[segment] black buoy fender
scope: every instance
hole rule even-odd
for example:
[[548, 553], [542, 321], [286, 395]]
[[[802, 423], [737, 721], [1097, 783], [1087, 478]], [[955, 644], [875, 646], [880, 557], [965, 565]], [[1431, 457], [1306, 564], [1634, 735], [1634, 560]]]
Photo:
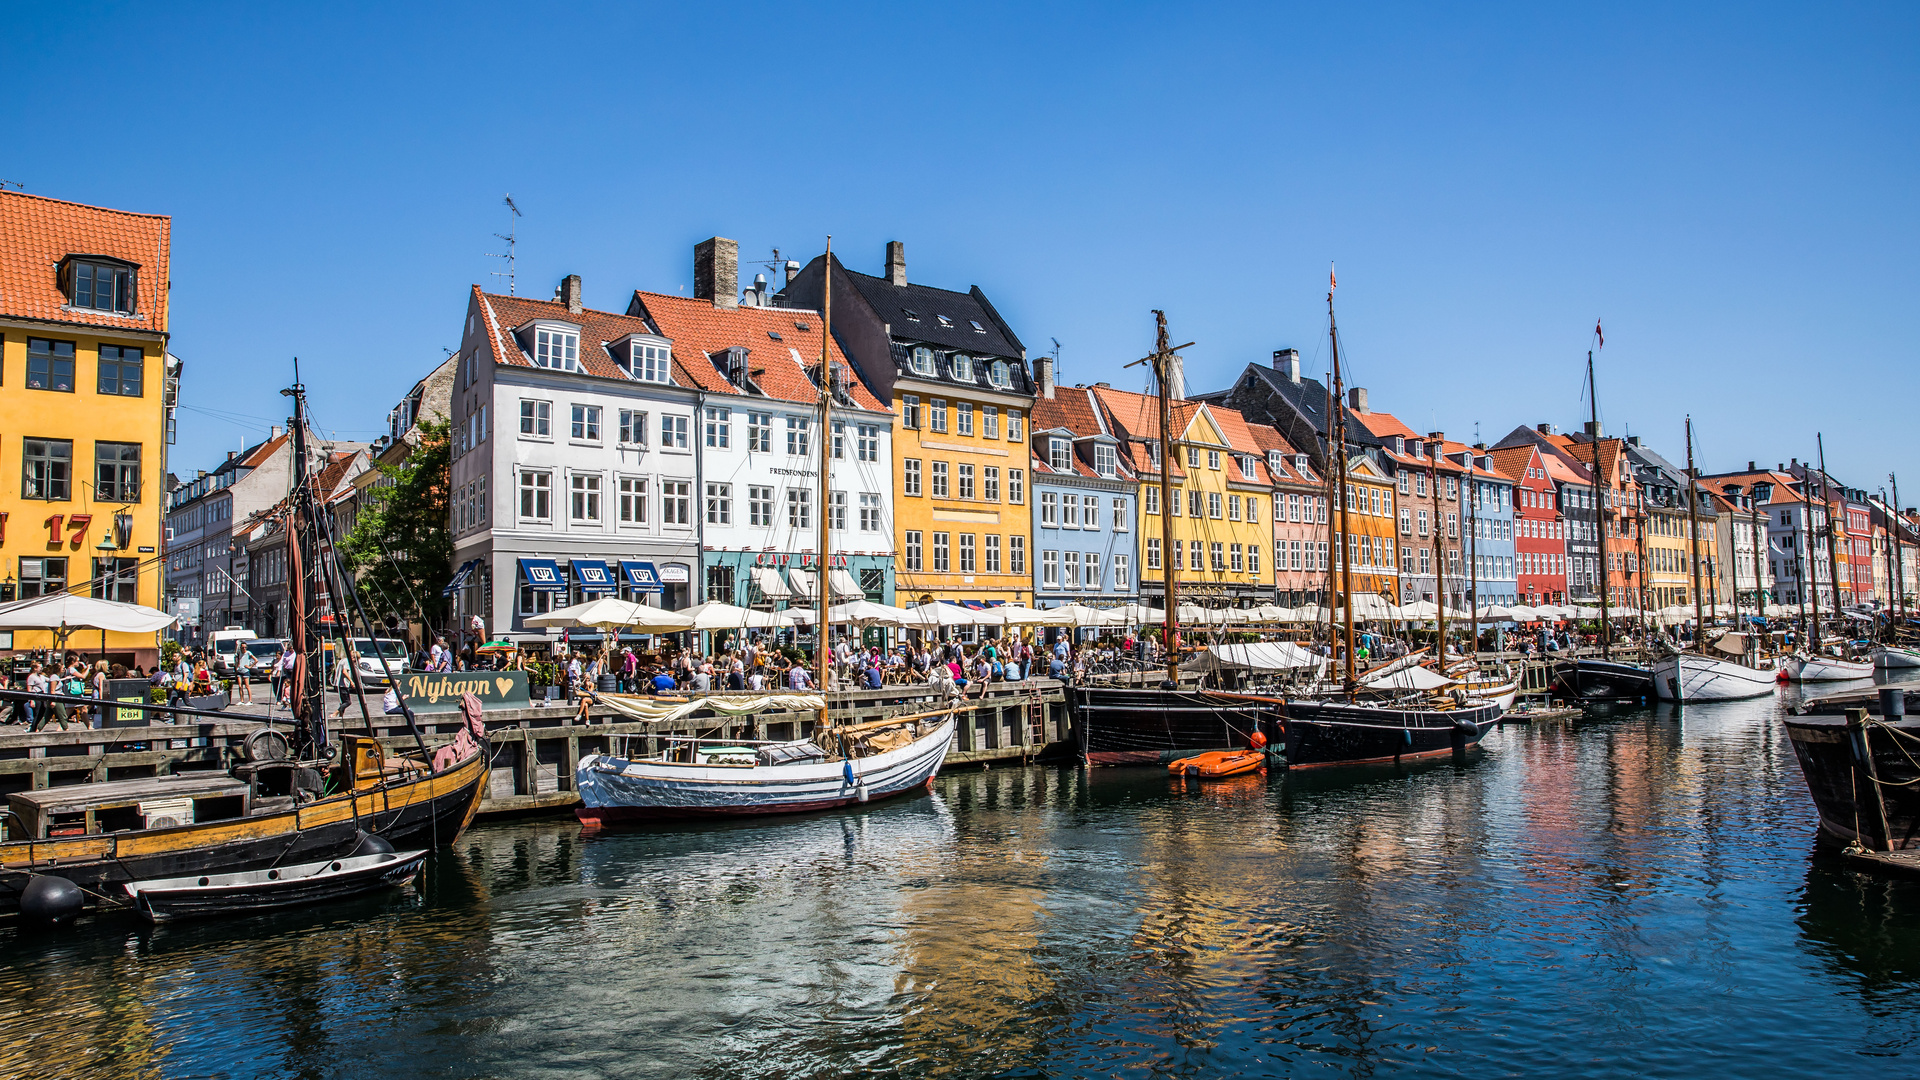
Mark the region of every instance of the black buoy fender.
[[63, 926], [76, 919], [85, 906], [85, 895], [78, 886], [66, 878], [48, 875], [35, 875], [22, 890], [19, 902], [22, 915], [29, 920], [48, 926]]
[[355, 857], [368, 855], [393, 853], [395, 849], [389, 841], [380, 835], [361, 832], [355, 848], [350, 852], [348, 857]]
[[1464, 717], [1454, 719], [1454, 728], [1464, 735], [1477, 738], [1480, 732], [1477, 723], [1472, 719]]

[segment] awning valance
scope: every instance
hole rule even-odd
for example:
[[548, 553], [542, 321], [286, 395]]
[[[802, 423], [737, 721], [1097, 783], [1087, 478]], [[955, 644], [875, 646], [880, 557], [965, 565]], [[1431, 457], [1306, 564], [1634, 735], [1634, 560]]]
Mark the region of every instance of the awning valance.
[[831, 568], [829, 575], [829, 581], [834, 599], [865, 599], [865, 592], [849, 571], [844, 568]]
[[663, 592], [663, 587], [654, 563], [646, 561], [624, 560], [620, 562], [621, 576], [626, 586], [639, 591], [654, 593]]
[[751, 579], [766, 600], [778, 600], [790, 598], [794, 595], [776, 569], [769, 567], [751, 567], [750, 572]]
[[458, 567], [447, 586], [443, 587], [443, 596], [449, 596], [463, 588], [479, 564], [477, 560], [469, 560]]
[[530, 558], [522, 558], [518, 560], [521, 575], [526, 584], [536, 592], [564, 594], [568, 592], [568, 587], [554, 559]]
[[576, 558], [569, 561], [574, 582], [584, 594], [597, 594], [613, 592], [618, 586], [612, 570], [604, 560]]

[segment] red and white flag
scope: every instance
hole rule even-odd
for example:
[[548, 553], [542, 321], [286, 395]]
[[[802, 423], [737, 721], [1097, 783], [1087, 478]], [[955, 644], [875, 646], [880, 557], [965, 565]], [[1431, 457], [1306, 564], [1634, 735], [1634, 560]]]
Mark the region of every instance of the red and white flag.
[[1598, 347], [1604, 348], [1604, 335], [1601, 326], [1601, 322], [1597, 318], [1596, 323], [1595, 333], [1598, 343]]
[[1334, 265], [1330, 263], [1330, 292], [1337, 289], [1337, 280]]

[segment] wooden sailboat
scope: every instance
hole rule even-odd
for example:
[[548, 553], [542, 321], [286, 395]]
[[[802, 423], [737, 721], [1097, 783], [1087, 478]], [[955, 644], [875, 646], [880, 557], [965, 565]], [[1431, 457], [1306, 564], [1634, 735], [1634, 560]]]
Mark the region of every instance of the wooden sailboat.
[[[335, 747], [326, 740], [323, 692], [321, 600], [322, 592], [350, 603], [369, 636], [373, 634], [350, 581], [331, 562], [306, 450], [305, 388], [297, 382], [288, 392], [295, 404], [291, 436], [298, 465], [286, 508], [293, 560], [294, 648], [301, 660], [294, 673], [292, 755], [265, 752], [226, 771], [205, 771], [20, 792], [8, 796], [8, 840], [0, 845], [0, 917], [21, 913], [58, 922], [87, 907], [131, 908], [130, 885], [160, 879], [214, 877], [399, 850], [429, 849], [453, 842], [471, 821], [483, 794], [489, 761], [484, 726], [474, 713], [452, 743], [430, 752], [414, 727], [417, 752], [394, 752], [369, 735], [343, 735]], [[95, 706], [192, 716], [195, 710], [99, 701]], [[0, 699], [74, 701], [0, 690]], [[277, 734], [258, 746], [286, 746], [290, 741]], [[234, 714], [198, 713], [231, 722]]]
[[[1835, 681], [1871, 678], [1876, 665], [1873, 659], [1856, 660], [1830, 654], [1817, 633], [1806, 649], [1786, 661], [1784, 666], [1791, 679], [1802, 682]], [[1833, 590], [1835, 625], [1844, 626], [1845, 617], [1839, 601], [1836, 551], [1831, 513], [1825, 513], [1826, 524], [1823, 530], [1827, 549], [1831, 582], [1835, 583]], [[1824, 462], [1824, 438], [1817, 434], [1823, 512], [1827, 504], [1828, 495]]]
[[[637, 740], [620, 736], [611, 753], [585, 755], [576, 769], [576, 783], [582, 802], [576, 815], [589, 826], [668, 817], [722, 816], [788, 813], [827, 809], [885, 798], [930, 785], [952, 743], [955, 723], [952, 709], [858, 725], [836, 725], [828, 692], [831, 659], [829, 609], [831, 590], [825, 585], [830, 548], [829, 479], [835, 373], [831, 355], [831, 274], [827, 275], [822, 314], [823, 330], [819, 374], [819, 455], [816, 505], [821, 508], [818, 534], [822, 586], [816, 589], [816, 695], [771, 695], [749, 703], [762, 711], [802, 704], [818, 709], [815, 728], [805, 739], [777, 742], [687, 738], [667, 740], [663, 750], [631, 754], [626, 749]], [[618, 708], [625, 695], [603, 695]], [[832, 265], [830, 240], [826, 265]]]

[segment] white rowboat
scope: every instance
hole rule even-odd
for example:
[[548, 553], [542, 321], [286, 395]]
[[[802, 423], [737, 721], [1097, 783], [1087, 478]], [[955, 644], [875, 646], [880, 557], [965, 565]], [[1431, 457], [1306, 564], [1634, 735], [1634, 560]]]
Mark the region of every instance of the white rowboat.
[[1661, 700], [1694, 703], [1734, 700], [1763, 696], [1772, 692], [1776, 684], [1776, 672], [1748, 667], [1731, 661], [1689, 653], [1682, 653], [1667, 657], [1655, 663], [1652, 669], [1656, 697]]

